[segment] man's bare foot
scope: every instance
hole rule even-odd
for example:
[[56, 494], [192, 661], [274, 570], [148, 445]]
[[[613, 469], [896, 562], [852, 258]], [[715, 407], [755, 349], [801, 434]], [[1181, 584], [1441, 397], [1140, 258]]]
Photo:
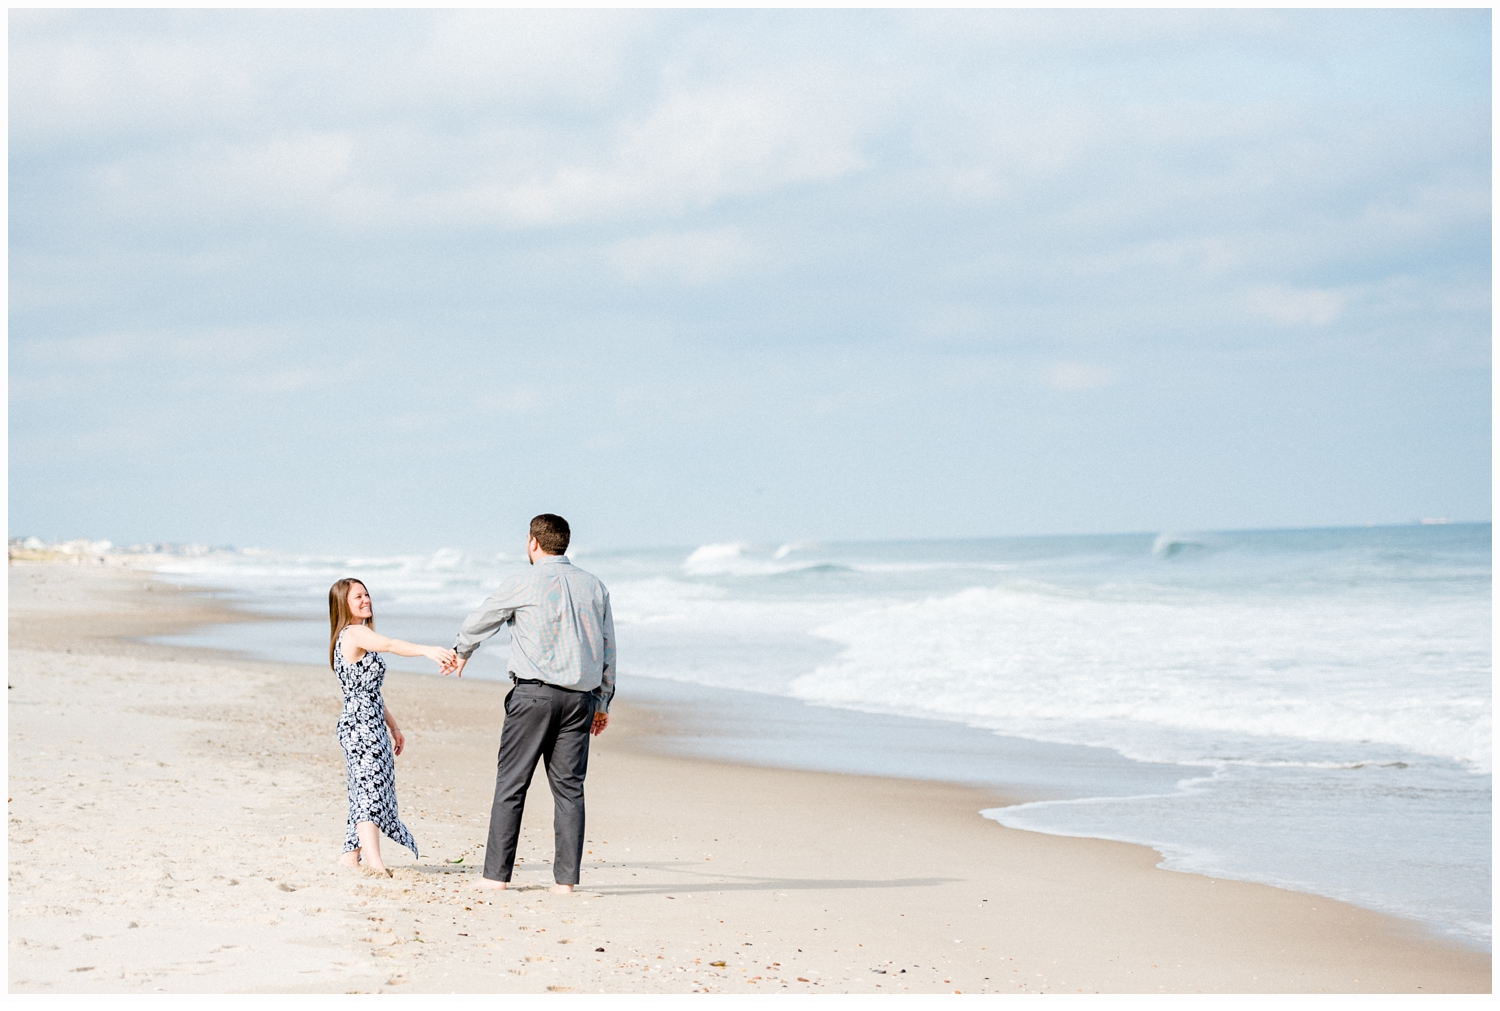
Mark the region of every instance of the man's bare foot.
[[553, 894], [573, 894], [574, 886], [570, 884], [555, 884], [548, 890]]
[[509, 884], [508, 882], [494, 880], [481, 877], [476, 884], [478, 888], [489, 890], [503, 890], [507, 888]]

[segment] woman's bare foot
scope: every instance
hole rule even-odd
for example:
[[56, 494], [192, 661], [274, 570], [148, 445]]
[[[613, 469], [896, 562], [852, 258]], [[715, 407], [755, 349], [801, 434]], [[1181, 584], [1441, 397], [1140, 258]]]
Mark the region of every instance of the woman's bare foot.
[[357, 839], [361, 844], [356, 852], [361, 855], [363, 864], [366, 871], [389, 877], [389, 872], [383, 862], [381, 851], [379, 830], [372, 821], [361, 821], [356, 824]]
[[503, 890], [508, 888], [508, 882], [494, 880], [481, 877], [477, 883], [477, 888], [488, 890]]
[[553, 894], [573, 894], [574, 886], [570, 884], [555, 884], [548, 890]]
[[342, 854], [338, 859], [337, 863], [344, 867], [352, 869], [358, 869], [360, 853], [357, 849]]
[[364, 874], [378, 877], [387, 878], [392, 876], [391, 871], [383, 866], [374, 866], [366, 863], [362, 869]]

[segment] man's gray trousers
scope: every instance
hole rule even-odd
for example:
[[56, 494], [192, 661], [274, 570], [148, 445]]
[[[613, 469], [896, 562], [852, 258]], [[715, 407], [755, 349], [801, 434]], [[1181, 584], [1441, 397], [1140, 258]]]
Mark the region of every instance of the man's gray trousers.
[[489, 880], [511, 881], [525, 798], [539, 757], [543, 761], [554, 798], [554, 881], [559, 884], [578, 884], [584, 841], [584, 787], [595, 698], [590, 692], [574, 692], [547, 684], [519, 683], [507, 698], [483, 876]]

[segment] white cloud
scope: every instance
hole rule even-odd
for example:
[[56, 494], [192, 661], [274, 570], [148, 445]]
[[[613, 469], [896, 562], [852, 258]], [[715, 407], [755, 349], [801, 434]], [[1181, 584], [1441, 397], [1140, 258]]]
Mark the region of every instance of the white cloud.
[[1056, 362], [1045, 368], [1041, 377], [1044, 384], [1054, 389], [1065, 392], [1077, 392], [1097, 389], [1113, 385], [1118, 381], [1118, 371], [1110, 367], [1092, 363], [1080, 362]]
[[460, 103], [480, 96], [505, 103], [542, 102], [590, 106], [607, 102], [622, 80], [626, 51], [648, 26], [651, 19], [622, 11], [546, 10], [467, 10], [438, 12], [430, 33], [415, 58], [418, 76]]
[[114, 332], [47, 340], [16, 341], [12, 343], [12, 354], [21, 361], [46, 368], [66, 368], [70, 370], [82, 370], [113, 365], [139, 356], [149, 343], [138, 334]]
[[[195, 195], [206, 205], [328, 214], [328, 204], [349, 177], [354, 164], [355, 138], [347, 133], [319, 133], [299, 132], [209, 153], [205, 152], [191, 162], [177, 164], [178, 196]], [[141, 188], [138, 173], [152, 170], [150, 163], [132, 166], [134, 178], [125, 184], [131, 189]]]
[[477, 215], [517, 226], [535, 226], [635, 216], [651, 213], [673, 215], [710, 206], [723, 199], [762, 193], [789, 185], [830, 181], [860, 169], [865, 163], [852, 122], [837, 107], [785, 86], [681, 90], [663, 97], [645, 115], [615, 124], [608, 149], [593, 157], [562, 158], [549, 169], [528, 178], [513, 178], [503, 164], [489, 167], [491, 179], [469, 188], [433, 193], [424, 201], [449, 217]]
[[[366, 227], [539, 226], [694, 210], [791, 185], [840, 179], [868, 163], [861, 147], [877, 106], [857, 67], [775, 56], [759, 67], [692, 63], [647, 74], [627, 58], [658, 18], [654, 15], [600, 11], [458, 11], [437, 13], [184, 12], [25, 20], [11, 38], [12, 149], [38, 151], [65, 140], [98, 144], [91, 171], [111, 216], [158, 219], [175, 206], [180, 214], [274, 210]], [[709, 52], [726, 41], [710, 35], [692, 46]], [[672, 45], [672, 33], [648, 42]]]
[[22, 339], [13, 341], [12, 350], [17, 359], [39, 370], [54, 370], [74, 375], [113, 370], [132, 364], [164, 369], [174, 373], [232, 365], [237, 371], [251, 364], [273, 360], [305, 340], [304, 336], [255, 325], [198, 328], [182, 331], [161, 330], [109, 331], [50, 339]]
[[1282, 285], [1262, 285], [1250, 288], [1244, 294], [1244, 303], [1252, 314], [1279, 324], [1291, 326], [1301, 325], [1322, 326], [1335, 322], [1342, 316], [1352, 297], [1352, 293], [1343, 289], [1298, 288]]
[[490, 412], [505, 414], [528, 414], [533, 412], [543, 404], [545, 399], [538, 390], [528, 386], [495, 390], [486, 393], [479, 398], [478, 404], [481, 409]]
[[243, 389], [254, 392], [275, 394], [284, 393], [295, 393], [315, 389], [338, 388], [341, 378], [338, 373], [325, 370], [293, 369], [281, 369], [268, 372], [242, 373], [239, 377], [239, 386]]
[[947, 303], [930, 307], [921, 312], [909, 327], [911, 334], [919, 340], [937, 343], [968, 342], [988, 335], [994, 327], [993, 312], [985, 307], [970, 303]]
[[169, 30], [120, 33], [76, 12], [73, 16], [14, 20], [10, 37], [10, 131], [12, 145], [22, 149], [67, 140], [96, 140], [140, 133], [178, 132], [211, 121], [228, 121], [244, 116], [251, 106], [257, 86], [253, 67], [242, 67], [221, 40], [184, 37]]
[[125, 151], [95, 168], [96, 196], [105, 201], [109, 216], [159, 221], [165, 216], [237, 216], [266, 210], [361, 227], [445, 228], [496, 225], [521, 228], [679, 214], [705, 209], [727, 199], [758, 195], [799, 184], [831, 182], [864, 168], [858, 119], [829, 101], [802, 98], [790, 86], [688, 90], [666, 95], [639, 115], [621, 117], [580, 144], [565, 131], [538, 132], [516, 125], [458, 132], [354, 125], [340, 131], [282, 130], [226, 142], [208, 139]]
[[607, 247], [606, 256], [613, 271], [625, 280], [638, 283], [666, 281], [689, 285], [700, 285], [721, 281], [759, 265], [763, 259], [763, 253], [736, 228], [676, 232], [657, 232], [616, 242]]

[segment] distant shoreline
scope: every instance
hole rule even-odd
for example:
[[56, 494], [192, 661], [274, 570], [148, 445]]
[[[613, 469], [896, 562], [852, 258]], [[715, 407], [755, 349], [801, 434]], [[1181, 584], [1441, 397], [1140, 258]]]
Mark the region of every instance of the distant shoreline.
[[[161, 542], [117, 547], [113, 542], [78, 538], [66, 541], [45, 542], [32, 535], [10, 535], [8, 557], [13, 562], [67, 562], [75, 564], [91, 561], [135, 567], [150, 567], [172, 558], [190, 558], [219, 553], [275, 553], [316, 556], [329, 554], [326, 550], [248, 547], [187, 542]], [[1356, 531], [1434, 526], [1453, 527], [1493, 526], [1493, 520], [1458, 520], [1428, 517], [1395, 522], [1306, 526], [1223, 528], [1169, 525], [1153, 530], [955, 536], [866, 538], [862, 539], [816, 539], [816, 543], [838, 546], [884, 545], [920, 545], [926, 543], [972, 542], [982, 543], [1079, 538], [1133, 538], [1152, 539], [1169, 534], [1230, 535]], [[686, 556], [704, 543], [719, 543], [711, 540], [673, 544], [615, 545], [573, 551], [578, 556], [639, 551], [680, 551]], [[396, 554], [429, 553], [439, 548], [399, 548], [393, 552], [387, 547], [337, 550], [380, 551]], [[758, 541], [741, 538], [748, 543], [778, 543], [774, 540]], [[101, 551], [91, 546], [100, 544], [109, 545]]]

